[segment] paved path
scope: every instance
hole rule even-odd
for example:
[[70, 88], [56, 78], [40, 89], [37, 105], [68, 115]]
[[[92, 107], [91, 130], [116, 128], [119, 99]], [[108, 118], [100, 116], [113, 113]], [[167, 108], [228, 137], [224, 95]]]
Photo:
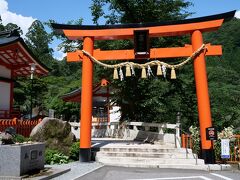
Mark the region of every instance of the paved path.
[[55, 180], [72, 180], [78, 178], [103, 166], [102, 164], [96, 162], [84, 163], [77, 162], [73, 162], [71, 163], [59, 165], [50, 165], [46, 167], [51, 167], [59, 169], [64, 169], [71, 168], [71, 170], [69, 172], [65, 173], [62, 175], [52, 179]]
[[190, 170], [168, 169], [157, 169], [135, 168], [113, 167], [111, 166], [105, 166], [93, 171], [93, 172], [79, 178], [77, 179], [80, 180], [179, 180], [177, 179], [186, 180], [240, 180], [240, 171], [219, 171], [211, 172], [194, 170]]

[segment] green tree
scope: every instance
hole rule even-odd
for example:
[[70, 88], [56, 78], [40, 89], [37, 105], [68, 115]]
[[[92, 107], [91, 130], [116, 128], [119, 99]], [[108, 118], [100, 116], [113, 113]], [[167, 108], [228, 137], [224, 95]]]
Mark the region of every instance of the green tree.
[[223, 55], [221, 58], [217, 57], [210, 57], [207, 59], [207, 63], [209, 83], [209, 89], [211, 100], [212, 114], [214, 125], [218, 127], [219, 130], [232, 125], [235, 127], [239, 127], [240, 113], [240, 90], [239, 71], [240, 67], [239, 63], [240, 43], [240, 19], [234, 19], [230, 21], [225, 23], [217, 32], [207, 33], [205, 36], [205, 41], [214, 44], [219, 44], [223, 46]]
[[[106, 24], [129, 23], [157, 22], [160, 21], [172, 20], [176, 20], [183, 19], [189, 16], [191, 13], [187, 12], [187, 8], [192, 5], [190, 2], [182, 0], [167, 0], [169, 1], [163, 0], [130, 0], [132, 1], [124, 0], [93, 0], [92, 6], [90, 7], [92, 11], [93, 21], [97, 25], [99, 18], [103, 16], [106, 20]], [[104, 10], [107, 5], [108, 9]]]
[[[80, 82], [79, 80], [81, 76], [81, 63], [67, 63], [65, 58], [60, 61], [54, 61], [57, 62], [53, 64], [52, 67], [51, 75], [43, 79], [48, 85], [47, 87], [48, 89], [45, 95], [44, 102], [46, 109], [55, 109], [56, 115], [64, 115], [65, 119], [69, 120], [73, 115], [79, 118], [79, 109], [80, 103], [64, 102], [61, 98], [61, 96], [74, 90], [80, 87]], [[70, 52], [82, 48], [82, 41], [72, 41], [68, 40], [65, 36], [57, 34], [52, 30], [51, 36], [61, 41], [57, 49], [63, 52]], [[75, 21], [69, 21], [68, 24], [79, 24], [83, 23], [81, 18]], [[50, 23], [54, 23], [53, 19], [46, 23], [51, 29]]]
[[[53, 39], [54, 34], [46, 32], [44, 24], [39, 21], [35, 21], [29, 29], [29, 31], [26, 35], [26, 40], [29, 46], [32, 50], [34, 54], [38, 57], [41, 62], [50, 67], [50, 71], [48, 76], [38, 80], [35, 80], [34, 87], [39, 89], [35, 97], [35, 101], [36, 105], [41, 105], [43, 109], [54, 109], [57, 116], [64, 115], [68, 120], [73, 114], [79, 116], [79, 104], [73, 103], [69, 103], [64, 102], [61, 98], [62, 95], [70, 91], [79, 87], [80, 64], [72, 64], [66, 63], [66, 59], [59, 61], [54, 59], [52, 54], [53, 50], [49, 46]], [[68, 41], [65, 37], [63, 44], [67, 44]], [[64, 46], [60, 46], [60, 50]], [[68, 47], [67, 50], [71, 50]]]
[[2, 24], [2, 20], [0, 15], [0, 31], [4, 31], [5, 29], [4, 25]]
[[[43, 79], [38, 77], [34, 76], [33, 82], [31, 81], [29, 77], [22, 78], [18, 78], [16, 82], [15, 97], [15, 103], [21, 106], [22, 111], [25, 113], [29, 113], [30, 111], [31, 102], [30, 101], [32, 97], [33, 107], [40, 107], [44, 109], [45, 105], [44, 104], [44, 99], [42, 98], [46, 92], [47, 88], [47, 86]], [[38, 20], [33, 22], [33, 23], [30, 27], [28, 33], [27, 32], [25, 41], [27, 45], [40, 62], [41, 63], [49, 67], [53, 65], [55, 60], [53, 59], [52, 54], [52, 50], [53, 49], [49, 48], [49, 43], [51, 43], [52, 39], [50, 35], [45, 31], [43, 24], [39, 21]], [[9, 27], [14, 27], [14, 25], [10, 24]]]
[[73, 75], [69, 76], [49, 76], [45, 78], [44, 77], [44, 81], [47, 85], [47, 91], [44, 97], [44, 102], [46, 109], [52, 109], [56, 110], [57, 117], [58, 116], [63, 115], [66, 120], [70, 119], [72, 115], [74, 115], [79, 118], [79, 109], [80, 103], [78, 103], [64, 102], [61, 98], [61, 96], [74, 90], [78, 88], [79, 88], [80, 81], [79, 83], [79, 77], [74, 79], [73, 80]]
[[8, 23], [4, 28], [4, 30], [13, 31], [11, 30], [18, 29], [18, 32], [21, 36], [23, 33], [23, 32], [19, 26], [15, 24], [11, 23]]
[[[114, 95], [114, 99], [117, 104], [121, 106], [122, 118], [124, 120], [128, 119], [134, 121], [167, 122], [175, 122], [177, 112], [184, 111], [183, 116], [188, 116], [187, 110], [183, 109], [183, 101], [187, 99], [192, 106], [194, 99], [191, 95], [190, 98], [187, 93], [183, 94], [185, 86], [192, 86], [193, 81], [179, 78], [173, 81], [167, 78], [166, 79], [154, 77], [144, 80], [139, 78], [141, 72], [136, 70], [136, 77], [126, 78], [123, 82], [115, 81], [111, 83], [116, 92]], [[131, 1], [111, 0], [93, 0], [93, 3], [91, 7], [94, 23], [98, 24], [99, 18], [103, 16], [106, 20], [106, 24], [131, 23], [160, 22], [159, 21], [179, 20], [183, 19], [192, 14], [185, 10], [192, 4], [188, 1], [176, 0], [178, 1], [172, 0], [167, 1], [159, 0], [135, 0]], [[151, 38], [151, 47], [162, 47], [183, 45], [186, 41], [186, 37], [163, 37], [159, 38]], [[96, 47], [103, 49], [126, 49], [133, 48], [133, 43], [130, 41], [123, 40], [113, 42], [105, 41], [97, 42]], [[101, 68], [96, 68], [96, 75], [105, 76], [112, 78], [112, 73]], [[172, 62], [180, 61], [179, 59]], [[157, 69], [153, 69], [154, 73]]]
[[37, 20], [33, 22], [28, 31], [26, 35], [26, 40], [25, 38], [26, 43], [28, 46], [40, 61], [41, 62], [48, 67], [51, 68], [52, 65], [54, 60], [52, 56], [52, 53], [53, 51], [49, 46], [53, 39], [51, 35], [52, 34], [48, 34], [45, 29], [43, 24], [38, 20]]

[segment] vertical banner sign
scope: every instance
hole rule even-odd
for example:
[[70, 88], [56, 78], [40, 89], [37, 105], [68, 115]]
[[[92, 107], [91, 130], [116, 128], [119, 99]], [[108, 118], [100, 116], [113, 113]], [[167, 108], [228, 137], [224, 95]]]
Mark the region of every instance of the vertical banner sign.
[[229, 159], [230, 157], [230, 150], [229, 146], [230, 140], [228, 139], [221, 139], [221, 158], [224, 159]]

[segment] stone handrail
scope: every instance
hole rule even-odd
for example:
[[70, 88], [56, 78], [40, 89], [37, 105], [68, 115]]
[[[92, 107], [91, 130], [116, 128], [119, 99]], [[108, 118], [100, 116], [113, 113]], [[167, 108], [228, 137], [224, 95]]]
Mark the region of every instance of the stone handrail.
[[[162, 123], [157, 123], [135, 122], [124, 122], [120, 124], [117, 122], [104, 122], [100, 123], [92, 123], [92, 137], [104, 138], [105, 137], [117, 138], [131, 140], [136, 140], [153, 143], [153, 142], [157, 142], [157, 141], [164, 144], [168, 143], [172, 144], [176, 147], [180, 147], [181, 143], [180, 132], [180, 128], [179, 130], [180, 124], [178, 123], [174, 124]], [[72, 126], [72, 131], [78, 139], [80, 136], [80, 131], [79, 126], [80, 128], [80, 123], [74, 122], [70, 122], [71, 128]], [[167, 129], [172, 129], [176, 131], [173, 133], [165, 133], [163, 132]], [[154, 129], [154, 131], [150, 130]]]

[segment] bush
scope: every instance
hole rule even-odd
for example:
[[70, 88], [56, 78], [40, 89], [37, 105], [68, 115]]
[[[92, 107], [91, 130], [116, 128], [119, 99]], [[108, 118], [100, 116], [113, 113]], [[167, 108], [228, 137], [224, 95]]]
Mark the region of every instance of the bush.
[[[221, 139], [230, 139], [230, 149], [234, 150], [232, 149], [236, 148], [234, 146], [234, 130], [233, 126], [229, 126], [231, 127], [224, 128], [221, 132], [218, 132], [218, 138], [215, 142], [214, 140], [214, 147], [215, 157], [217, 161], [222, 161], [221, 154]], [[200, 140], [199, 131], [197, 127], [190, 126], [189, 130], [191, 133], [192, 138], [193, 142], [193, 152], [198, 154], [199, 156], [200, 150]], [[234, 152], [232, 151], [231, 151], [232, 153]]]
[[27, 138], [19, 134], [17, 134], [13, 137], [13, 141], [16, 142], [21, 143], [25, 142], [30, 141], [30, 138]]
[[193, 147], [192, 148], [193, 152], [199, 155], [200, 151], [200, 133], [198, 128], [196, 127], [190, 126], [189, 130], [191, 134], [193, 143]]
[[79, 160], [79, 149], [80, 145], [79, 144], [81, 143], [78, 142], [74, 142], [76, 143], [73, 143], [70, 149], [69, 155], [70, 153], [70, 159], [74, 160], [75, 161]]
[[59, 152], [60, 151], [50, 149], [46, 149], [45, 154], [45, 163], [48, 164], [65, 164], [69, 162], [69, 157], [65, 155], [64, 154]]

